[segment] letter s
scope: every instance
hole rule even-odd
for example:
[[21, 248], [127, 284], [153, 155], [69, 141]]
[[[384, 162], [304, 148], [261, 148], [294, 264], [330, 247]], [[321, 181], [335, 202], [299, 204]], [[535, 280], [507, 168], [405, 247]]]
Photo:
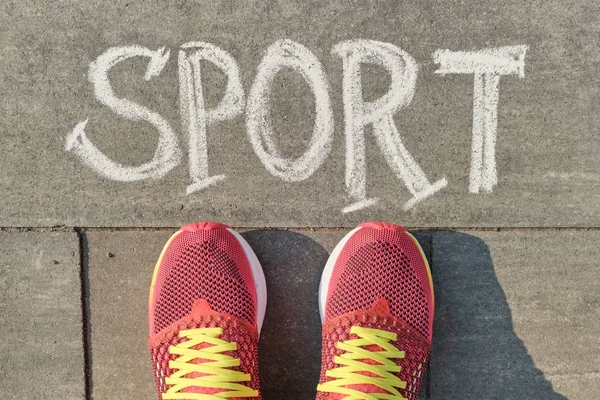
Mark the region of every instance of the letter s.
[[127, 166], [111, 160], [90, 141], [85, 132], [87, 120], [78, 124], [71, 133], [67, 136], [65, 150], [72, 152], [80, 158], [82, 162], [104, 177], [112, 180], [125, 182], [162, 177], [181, 162], [181, 152], [178, 146], [177, 137], [167, 121], [157, 113], [130, 100], [117, 98], [109, 81], [108, 74], [109, 70], [117, 64], [130, 58], [137, 57], [149, 57], [150, 61], [144, 78], [148, 81], [161, 73], [169, 57], [169, 52], [161, 48], [155, 51], [136, 45], [110, 48], [90, 64], [88, 80], [94, 85], [94, 93], [98, 100], [118, 115], [132, 121], [146, 121], [155, 127], [159, 134], [158, 144], [152, 160], [138, 166]]

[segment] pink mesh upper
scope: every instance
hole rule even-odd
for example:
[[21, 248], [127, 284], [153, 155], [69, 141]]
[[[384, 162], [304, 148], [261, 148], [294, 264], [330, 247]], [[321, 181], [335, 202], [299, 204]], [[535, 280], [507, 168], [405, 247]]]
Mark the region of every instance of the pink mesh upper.
[[171, 241], [162, 259], [157, 276], [149, 315], [150, 333], [157, 333], [188, 314], [196, 300], [202, 299], [207, 301], [213, 310], [229, 314], [244, 319], [256, 327], [256, 296], [251, 268], [241, 245], [232, 233], [227, 230], [227, 226], [215, 223], [204, 223], [199, 225], [189, 225], [182, 228], [182, 232]]
[[383, 223], [366, 223], [347, 241], [335, 264], [329, 287], [325, 311], [325, 321], [348, 312], [369, 309], [376, 299], [386, 299], [389, 303], [392, 315], [401, 319], [431, 341], [433, 318], [433, 293], [431, 289], [429, 276], [424, 259], [419, 248], [402, 227]]
[[[232, 368], [250, 374], [251, 381], [242, 383], [253, 389], [259, 390], [258, 356], [257, 302], [254, 281], [251, 268], [241, 244], [225, 225], [208, 222], [184, 226], [170, 242], [165, 250], [158, 269], [150, 303], [149, 317], [150, 331], [149, 344], [159, 399], [168, 388], [164, 379], [175, 372], [169, 368], [169, 361], [180, 357], [169, 352], [169, 347], [188, 339], [179, 337], [180, 330], [219, 326], [224, 331], [220, 338], [237, 344], [237, 350], [225, 353], [241, 360], [241, 366]], [[216, 394], [223, 390], [198, 387], [190, 387], [182, 391], [206, 394]], [[212, 345], [205, 343], [195, 347], [198, 349]], [[191, 373], [187, 378], [195, 378], [199, 373]], [[197, 364], [205, 361], [196, 359]]]

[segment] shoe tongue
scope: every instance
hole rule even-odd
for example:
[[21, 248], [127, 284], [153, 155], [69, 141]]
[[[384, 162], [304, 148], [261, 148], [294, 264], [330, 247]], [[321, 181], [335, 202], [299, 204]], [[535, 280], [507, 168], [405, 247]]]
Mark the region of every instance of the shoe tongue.
[[[194, 302], [189, 318], [196, 321], [207, 321], [207, 323], [199, 324], [204, 327], [218, 327], [225, 328], [221, 338], [228, 341], [235, 341], [235, 337], [230, 337], [230, 330], [224, 325], [225, 320], [227, 326], [236, 326], [237, 334], [240, 334], [239, 329], [236, 324], [235, 317], [214, 311], [206, 300], [201, 299]], [[180, 391], [183, 393], [197, 393], [207, 395], [214, 395], [228, 390], [225, 389], [215, 388], [210, 388], [193, 386]], [[192, 348], [199, 350], [214, 346], [209, 343], [201, 343]], [[191, 379], [203, 376], [209, 375], [209, 374], [194, 372], [185, 376]], [[197, 364], [213, 361], [208, 359], [195, 359], [189, 362]], [[219, 354], [225, 354], [235, 357], [239, 356], [233, 351], [228, 351]]]
[[[323, 329], [335, 334], [333, 336], [343, 341], [357, 337], [349, 332], [353, 326], [359, 326], [393, 332], [398, 335], [397, 342], [393, 342], [398, 349], [405, 352], [407, 356], [403, 359], [393, 359], [402, 369], [399, 376], [403, 381], [407, 382], [407, 389], [412, 381], [420, 386], [420, 378], [418, 383], [413, 374], [422, 367], [418, 365], [426, 365], [431, 346], [428, 340], [403, 320], [392, 315], [387, 301], [383, 299], [376, 299], [369, 310], [364, 310], [345, 314], [330, 320]], [[345, 387], [365, 393], [390, 393], [374, 384], [352, 384]], [[345, 399], [344, 395], [329, 394], [327, 400], [338, 400]], [[363, 348], [373, 352], [382, 350], [378, 345], [370, 345]], [[359, 361], [369, 364], [378, 365], [377, 361], [370, 359], [363, 359]], [[368, 376], [378, 376], [370, 372], [364, 371], [359, 373]], [[399, 390], [404, 395], [405, 390]]]
[[[375, 385], [371, 384], [354, 384], [350, 385], [347, 385], [348, 388], [356, 390], [363, 393], [383, 393], [388, 394], [389, 392]], [[372, 377], [377, 377], [377, 375], [367, 371], [361, 372], [359, 374]]]
[[[194, 393], [209, 394], [213, 395], [224, 391], [224, 389], [213, 388], [195, 387], [190, 387], [185, 389], [181, 390], [181, 392], [186, 393]], [[200, 343], [199, 345], [192, 347], [197, 350], [201, 350], [213, 346], [208, 343]], [[202, 376], [208, 375], [209, 374], [195, 372], [187, 375], [186, 377], [192, 379]], [[200, 364], [212, 361], [207, 359], [196, 359], [191, 361], [191, 363], [196, 364]], [[230, 352], [224, 353], [225, 354], [234, 355]]]
[[368, 312], [372, 315], [378, 316], [382, 318], [394, 318], [390, 311], [389, 302], [384, 299], [380, 298], [374, 301], [371, 308]]
[[198, 319], [209, 316], [216, 315], [220, 315], [212, 309], [207, 301], [203, 299], [199, 299], [194, 303], [192, 307], [191, 316]]
[[[215, 311], [210, 307], [209, 303], [203, 300], [198, 300], [194, 304], [189, 314], [158, 333], [151, 335], [149, 339], [149, 344], [159, 393], [164, 393], [168, 388], [164, 378], [170, 376], [174, 371], [169, 368], [169, 361], [174, 360], [178, 357], [169, 353], [169, 346], [177, 344], [184, 340], [179, 336], [181, 331], [200, 328], [223, 328], [221, 339], [238, 343], [239, 350], [235, 352], [224, 352], [241, 359], [241, 366], [232, 368], [249, 373], [254, 381], [246, 383], [253, 387], [258, 387], [257, 380], [258, 373], [256, 356], [258, 341], [258, 333], [256, 328], [245, 320], [228, 314]], [[210, 394], [214, 395], [225, 390], [221, 389], [215, 389], [196, 387], [190, 387], [181, 391], [185, 393]], [[207, 348], [212, 344], [202, 343], [194, 347], [198, 349]], [[187, 374], [188, 379], [203, 375], [198, 373]], [[198, 359], [190, 362], [199, 364], [208, 360]]]
[[[355, 384], [353, 385], [347, 385], [348, 388], [356, 390], [365, 393], [388, 393], [387, 391], [375, 385], [371, 384]], [[369, 345], [362, 348], [372, 352], [377, 352], [383, 350], [380, 346], [376, 345]], [[360, 359], [360, 361], [366, 364], [375, 365], [379, 365], [381, 364], [372, 359]], [[364, 371], [356, 373], [367, 376], [372, 377], [378, 377], [378, 375], [368, 371]]]

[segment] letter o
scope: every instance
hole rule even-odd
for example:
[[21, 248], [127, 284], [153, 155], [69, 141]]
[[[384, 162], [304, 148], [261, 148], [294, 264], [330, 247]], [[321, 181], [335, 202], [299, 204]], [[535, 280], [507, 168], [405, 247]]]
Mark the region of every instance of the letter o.
[[[328, 85], [325, 74], [321, 64], [314, 54], [304, 46], [290, 40], [279, 40], [269, 47], [263, 59], [258, 67], [257, 74], [249, 94], [247, 102], [246, 120], [247, 132], [254, 151], [270, 173], [288, 182], [297, 182], [309, 178], [322, 164], [330, 152], [334, 125]], [[277, 73], [284, 67], [289, 67], [301, 74], [310, 87], [315, 97], [315, 123], [312, 136], [307, 150], [298, 159], [287, 159], [282, 157], [273, 139], [273, 130], [270, 117], [270, 108], [269, 103], [272, 84]]]

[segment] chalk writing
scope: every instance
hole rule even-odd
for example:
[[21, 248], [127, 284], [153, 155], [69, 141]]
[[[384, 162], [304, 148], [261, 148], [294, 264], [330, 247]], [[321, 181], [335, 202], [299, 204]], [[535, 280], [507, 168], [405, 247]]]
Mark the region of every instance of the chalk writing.
[[[325, 77], [325, 73], [319, 61], [313, 53], [301, 44], [288, 40], [282, 40], [274, 43], [268, 50], [260, 65], [249, 95], [246, 113], [246, 126], [252, 147], [269, 172], [287, 182], [295, 182], [305, 180], [319, 168], [330, 152], [333, 133], [333, 114], [329, 97], [329, 88]], [[308, 148], [302, 156], [295, 160], [286, 159], [281, 156], [273, 139], [273, 132], [270, 120], [269, 94], [271, 90], [271, 86], [276, 74], [284, 67], [288, 67], [301, 74], [310, 87], [315, 97], [315, 123], [312, 136]]]
[[[188, 155], [189, 171], [191, 182], [187, 189], [188, 195], [225, 179], [226, 175], [209, 176], [208, 169], [207, 126], [223, 121], [234, 118], [242, 114], [244, 110], [244, 92], [237, 63], [231, 55], [222, 49], [209, 43], [199, 42], [191, 42], [183, 45], [178, 57], [180, 90], [180, 103], [182, 119], [184, 128], [187, 132], [189, 144]], [[201, 60], [205, 60], [214, 64], [227, 74], [228, 79], [225, 94], [220, 104], [214, 110], [206, 110], [204, 104], [203, 89], [201, 75]], [[189, 53], [184, 50], [194, 50]]]
[[499, 80], [501, 75], [519, 74], [520, 78], [524, 77], [524, 59], [528, 46], [522, 45], [520, 46], [509, 46], [466, 52], [453, 52], [449, 50], [439, 50], [434, 53], [434, 61], [440, 64], [440, 68], [435, 72], [442, 75], [449, 74], [474, 74], [473, 121], [473, 131], [469, 192], [477, 193], [481, 190], [489, 193], [498, 182], [495, 156], [495, 148], [497, 132], [497, 116], [499, 93]]
[[[324, 162], [330, 153], [333, 139], [334, 121], [327, 78], [323, 66], [314, 54], [302, 44], [287, 39], [277, 41], [268, 48], [260, 64], [246, 101], [238, 63], [228, 52], [210, 43], [190, 42], [182, 45], [178, 55], [179, 99], [182, 124], [188, 147], [188, 162], [190, 181], [186, 191], [189, 195], [224, 180], [226, 175], [209, 175], [207, 137], [210, 126], [245, 115], [246, 129], [252, 148], [267, 170], [273, 175], [287, 182], [298, 182], [309, 178]], [[379, 199], [367, 195], [365, 140], [365, 127], [371, 125], [378, 146], [394, 175], [402, 181], [413, 197], [402, 206], [406, 211], [448, 185], [445, 176], [432, 183], [406, 147], [401, 137], [411, 132], [399, 132], [393, 118], [413, 100], [419, 67], [412, 56], [393, 44], [361, 39], [344, 41], [334, 46], [332, 52], [341, 59], [343, 68], [343, 95], [346, 153], [345, 185], [351, 203], [341, 209], [344, 214], [375, 205]], [[175, 133], [166, 119], [146, 107], [115, 95], [108, 77], [111, 68], [128, 59], [138, 57], [150, 58], [145, 75], [146, 82], [160, 75], [170, 57], [170, 52], [163, 48], [153, 50], [136, 45], [110, 48], [91, 63], [88, 77], [97, 100], [123, 119], [149, 122], [158, 132], [159, 138], [153, 159], [138, 166], [124, 165], [112, 160], [98, 149], [87, 136], [85, 130], [88, 120], [78, 123], [72, 132], [67, 135], [65, 149], [74, 154], [86, 165], [105, 178], [124, 182], [161, 178], [182, 162], [182, 153]], [[472, 149], [469, 192], [491, 192], [498, 181], [495, 153], [500, 75], [524, 75], [524, 59], [528, 46], [520, 45], [469, 51], [438, 50], [432, 55], [438, 66], [437, 74], [474, 74]], [[282, 68], [289, 68], [302, 76], [309, 86], [315, 99], [315, 118], [313, 132], [307, 148], [301, 156], [293, 159], [283, 157], [275, 141], [270, 114], [272, 83]], [[203, 95], [202, 61], [211, 62], [227, 76], [225, 95], [214, 109], [206, 109]], [[390, 86], [386, 94], [373, 101], [365, 101], [360, 68], [366, 64], [373, 64], [384, 68], [390, 76]]]
[[[413, 98], [417, 75], [417, 64], [411, 56], [392, 44], [366, 40], [351, 40], [336, 45], [332, 51], [343, 58], [343, 93], [345, 116], [346, 154], [346, 184], [350, 196], [357, 202], [343, 209], [344, 212], [351, 212], [374, 204], [377, 199], [367, 199], [366, 190], [364, 127], [368, 124], [373, 124], [373, 132], [388, 164], [398, 178], [402, 180], [413, 196], [404, 206], [405, 210], [411, 209], [414, 205], [447, 185], [447, 181], [442, 179], [432, 185], [404, 145], [393, 119], [398, 110], [408, 105]], [[361, 63], [372, 63], [384, 67], [391, 76], [390, 90], [379, 99], [371, 102], [364, 102], [360, 67]]]
[[66, 140], [66, 150], [74, 153], [87, 165], [101, 175], [109, 179], [125, 182], [162, 177], [181, 162], [181, 153], [177, 143], [177, 138], [168, 121], [156, 113], [147, 108], [127, 99], [121, 99], [116, 96], [108, 79], [108, 71], [122, 61], [135, 57], [146, 57], [150, 59], [144, 79], [148, 81], [160, 74], [169, 58], [170, 53], [162, 48], [155, 51], [139, 46], [126, 46], [109, 49], [90, 65], [88, 78], [93, 85], [96, 98], [119, 116], [132, 121], [146, 121], [154, 126], [159, 134], [158, 144], [152, 160], [139, 166], [126, 166], [112, 160], [100, 151], [88, 138], [85, 132], [87, 120], [78, 124]]

